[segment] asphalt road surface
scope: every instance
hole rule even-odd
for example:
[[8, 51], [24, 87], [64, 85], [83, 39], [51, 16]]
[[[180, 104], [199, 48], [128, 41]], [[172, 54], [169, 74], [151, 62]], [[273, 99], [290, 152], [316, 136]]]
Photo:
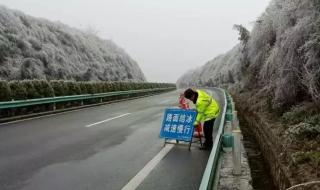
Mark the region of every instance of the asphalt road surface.
[[[160, 127], [165, 108], [177, 106], [179, 90], [168, 93], [132, 100], [74, 111], [60, 114], [0, 125], [0, 190], [101, 190], [138, 189], [198, 189], [210, 152], [199, 150], [196, 143], [189, 152], [187, 146], [175, 145], [163, 147], [163, 139], [159, 138]], [[218, 101], [223, 107], [223, 94], [218, 90], [208, 90]], [[215, 125], [219, 124], [218, 118]]]

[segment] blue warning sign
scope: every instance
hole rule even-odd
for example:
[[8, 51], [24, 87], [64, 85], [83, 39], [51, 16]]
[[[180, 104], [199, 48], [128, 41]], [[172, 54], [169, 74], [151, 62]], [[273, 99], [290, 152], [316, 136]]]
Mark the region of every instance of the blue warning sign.
[[163, 138], [170, 139], [174, 139], [184, 141], [191, 141], [193, 133], [194, 128], [193, 124], [195, 120], [197, 113], [196, 111], [192, 110], [186, 110], [173, 108], [169, 108], [165, 110], [165, 112], [160, 133], [160, 137]]

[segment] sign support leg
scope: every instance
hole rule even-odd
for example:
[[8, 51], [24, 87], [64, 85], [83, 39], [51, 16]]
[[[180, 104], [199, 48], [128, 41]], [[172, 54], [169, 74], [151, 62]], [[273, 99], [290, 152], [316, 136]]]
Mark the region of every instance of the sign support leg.
[[192, 139], [189, 143], [189, 149], [188, 147], [189, 151], [191, 150], [191, 146], [193, 138]]
[[165, 147], [167, 139], [165, 137], [163, 147]]
[[189, 152], [191, 150], [191, 146], [193, 142], [193, 137], [195, 129], [193, 127], [192, 137], [189, 143]]

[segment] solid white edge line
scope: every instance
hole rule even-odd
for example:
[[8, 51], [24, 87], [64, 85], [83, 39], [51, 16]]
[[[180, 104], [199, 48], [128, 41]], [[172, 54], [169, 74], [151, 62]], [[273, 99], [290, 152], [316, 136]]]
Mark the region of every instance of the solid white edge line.
[[119, 118], [123, 117], [127, 115], [130, 115], [132, 113], [128, 113], [124, 114], [111, 118], [101, 121], [84, 126], [88, 128], [89, 127], [90, 127], [100, 124], [106, 122]]
[[143, 181], [149, 174], [157, 165], [169, 152], [174, 146], [173, 144], [167, 144], [152, 160], [147, 163], [148, 164], [134, 176], [121, 190], [135, 190]]

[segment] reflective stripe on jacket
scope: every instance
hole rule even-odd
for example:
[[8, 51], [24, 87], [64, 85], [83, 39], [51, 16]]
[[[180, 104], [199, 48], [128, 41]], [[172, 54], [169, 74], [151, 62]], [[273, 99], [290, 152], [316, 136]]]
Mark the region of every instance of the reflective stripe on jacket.
[[198, 96], [196, 103], [197, 115], [196, 120], [194, 124], [195, 125], [199, 124], [201, 122], [210, 120], [217, 117], [218, 116], [220, 111], [218, 103], [209, 95], [205, 92], [201, 90], [197, 90]]

